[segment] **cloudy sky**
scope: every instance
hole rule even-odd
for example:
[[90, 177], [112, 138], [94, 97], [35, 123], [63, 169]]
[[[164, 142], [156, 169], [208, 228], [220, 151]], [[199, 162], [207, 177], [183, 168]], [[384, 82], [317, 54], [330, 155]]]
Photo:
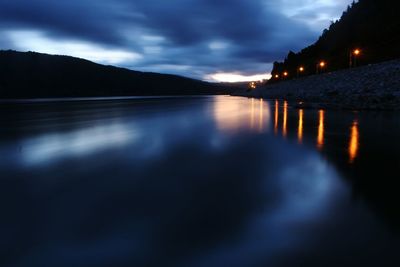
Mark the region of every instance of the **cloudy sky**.
[[0, 49], [10, 49], [68, 55], [84, 58], [103, 64], [110, 64], [137, 70], [177, 74], [205, 80], [231, 81], [244, 79], [251, 80], [266, 78], [272, 67], [272, 62], [283, 58], [289, 50], [298, 50], [314, 42], [324, 28], [328, 26], [331, 20], [339, 18], [343, 10], [353, 0], [64, 0], [0, 0]]

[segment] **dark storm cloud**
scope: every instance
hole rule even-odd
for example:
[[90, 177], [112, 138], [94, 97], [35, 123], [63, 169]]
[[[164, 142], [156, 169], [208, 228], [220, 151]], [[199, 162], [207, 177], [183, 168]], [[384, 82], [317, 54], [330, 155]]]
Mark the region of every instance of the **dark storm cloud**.
[[65, 1], [43, 0], [33, 0], [29, 1], [19, 0], [2, 0], [0, 3], [0, 25], [4, 27], [15, 28], [42, 29], [53, 35], [83, 38], [95, 41], [114, 43], [120, 43], [122, 38], [113, 30], [117, 22], [115, 16], [111, 14], [108, 6], [97, 1], [84, 0], [82, 1]]
[[[169, 1], [149, 0], [117, 0], [111, 1], [83, 0], [55, 1], [51, 0], [0, 0], [0, 31], [9, 33], [13, 31], [37, 31], [51, 39], [60, 41], [79, 40], [104, 47], [142, 54], [141, 61], [121, 61], [120, 65], [139, 69], [160, 70], [168, 66], [167, 71], [200, 77], [205, 74], [220, 71], [230, 72], [239, 71], [248, 73], [261, 71], [268, 64], [283, 57], [289, 49], [294, 50], [299, 49], [312, 42], [319, 33], [304, 23], [299, 23], [302, 13], [289, 16], [283, 12], [281, 4], [287, 4], [287, 0], [275, 0], [271, 1], [259, 0], [246, 1], [242, 0], [173, 0]], [[0, 48], [7, 48], [7, 38], [3, 36], [3, 42], [0, 38]], [[19, 42], [25, 42], [14, 38], [12, 48], [20, 47]], [[312, 16], [312, 11], [308, 9], [304, 11], [304, 16]], [[307, 0], [293, 1], [293, 5], [303, 2], [307, 4]], [[320, 0], [318, 8], [324, 8]], [[198, 74], [187, 73], [191, 71]]]
[[[211, 38], [219, 38], [246, 43], [253, 41], [252, 37], [256, 34], [266, 36], [268, 28], [265, 22], [265, 18], [260, 11], [262, 8], [260, 1], [253, 1], [250, 3], [239, 0], [222, 0], [216, 1], [204, 0], [206, 1], [180, 0], [174, 1], [172, 7], [158, 5], [158, 1], [152, 1], [139, 1], [134, 4], [146, 17], [151, 19], [145, 21], [147, 27], [154, 29], [158, 32], [169, 37], [177, 44], [188, 45], [208, 40]], [[263, 28], [263, 32], [258, 31]]]

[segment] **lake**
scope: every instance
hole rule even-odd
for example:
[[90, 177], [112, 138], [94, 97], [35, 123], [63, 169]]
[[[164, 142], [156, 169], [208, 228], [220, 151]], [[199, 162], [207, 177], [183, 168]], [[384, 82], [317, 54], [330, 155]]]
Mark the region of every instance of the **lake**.
[[0, 109], [0, 206], [2, 214], [0, 224], [0, 266], [199, 266], [400, 266], [400, 196], [398, 187], [400, 159], [400, 114], [393, 112], [363, 112], [297, 109], [285, 101], [271, 101], [224, 96], [164, 97], [94, 99], [3, 102]]

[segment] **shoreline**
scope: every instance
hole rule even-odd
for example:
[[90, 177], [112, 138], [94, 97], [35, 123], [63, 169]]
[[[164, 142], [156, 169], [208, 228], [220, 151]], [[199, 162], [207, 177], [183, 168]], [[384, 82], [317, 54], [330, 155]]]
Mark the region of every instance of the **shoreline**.
[[316, 108], [333, 109], [356, 110], [400, 110], [400, 60], [393, 60], [382, 63], [343, 70], [316, 75], [268, 84], [250, 91], [242, 90], [237, 91], [232, 95], [248, 97], [285, 100], [296, 103], [295, 107], [302, 108]]

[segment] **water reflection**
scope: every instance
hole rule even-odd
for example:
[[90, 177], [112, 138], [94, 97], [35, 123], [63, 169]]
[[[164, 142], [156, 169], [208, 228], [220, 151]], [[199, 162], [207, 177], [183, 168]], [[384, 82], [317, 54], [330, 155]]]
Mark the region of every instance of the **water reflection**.
[[298, 131], [298, 140], [299, 144], [302, 144], [303, 140], [303, 125], [304, 115], [304, 111], [303, 109], [299, 109], [299, 114]]
[[358, 122], [359, 121], [355, 120], [352, 125], [351, 128], [351, 132], [349, 146], [348, 150], [349, 152], [349, 159], [350, 163], [353, 163], [355, 160], [357, 156], [359, 147], [359, 137]]
[[[274, 126], [274, 131], [275, 135], [279, 134], [279, 125], [280, 117], [279, 115], [281, 107], [283, 109], [282, 120], [282, 136], [286, 138], [289, 133], [288, 122], [290, 115], [288, 108], [288, 102], [286, 101], [283, 102], [283, 106], [280, 106], [280, 102], [276, 99], [274, 102], [274, 116], [273, 120]], [[347, 149], [348, 151], [349, 163], [353, 163], [357, 156], [359, 152], [359, 124], [358, 120], [354, 120], [351, 125], [350, 132], [350, 138]], [[316, 138], [316, 146], [318, 150], [323, 150], [326, 144], [326, 124], [325, 119], [326, 115], [326, 111], [320, 109], [317, 113], [317, 134], [312, 138]], [[297, 130], [297, 140], [298, 144], [303, 144], [305, 136], [304, 123], [306, 119], [305, 117], [305, 113], [303, 109], [296, 110], [298, 123]], [[313, 111], [309, 113], [310, 115], [315, 114]], [[260, 118], [260, 125], [263, 120]], [[260, 110], [262, 106], [260, 103]], [[307, 119], [311, 119], [311, 115], [310, 117]]]
[[[282, 108], [282, 124], [281, 128], [282, 130], [281, 135], [286, 138], [289, 134], [288, 121], [290, 117], [289, 106], [287, 101], [283, 101], [283, 105], [281, 107], [279, 101], [275, 99], [273, 111], [274, 110], [273, 122], [274, 134], [277, 135], [280, 133], [280, 111]], [[354, 120], [350, 129], [350, 139], [347, 147], [349, 158], [349, 163], [353, 163], [359, 152], [359, 124], [358, 120]], [[326, 124], [325, 120], [326, 114], [326, 110], [317, 110], [317, 134], [312, 137], [316, 139], [316, 146], [318, 150], [323, 150], [326, 144]], [[263, 99], [259, 100], [258, 118], [259, 132], [265, 129], [264, 123], [268, 123], [270, 109]], [[305, 111], [301, 109], [296, 110], [298, 123], [297, 128], [297, 140], [298, 144], [303, 144], [305, 136], [304, 124], [306, 119], [305, 117]], [[250, 129], [254, 129], [254, 126], [256, 118], [256, 108], [255, 99], [250, 99]], [[313, 111], [308, 114], [312, 115], [316, 113]], [[268, 116], [264, 119], [265, 113]], [[312, 117], [311, 115], [308, 119], [310, 120]], [[315, 124], [315, 120], [311, 123]], [[266, 113], [264, 109], [268, 111]]]
[[265, 100], [261, 99], [258, 101], [260, 102], [259, 105], [259, 132], [262, 133], [264, 129], [264, 101]]
[[275, 100], [275, 104], [274, 121], [274, 130], [275, 134], [278, 134], [279, 128], [278, 130], [279, 124], [279, 101], [277, 100]]
[[213, 104], [213, 116], [215, 119], [217, 126], [220, 130], [234, 132], [242, 128], [247, 128], [250, 123], [249, 120], [249, 110], [251, 111], [251, 105], [249, 109], [248, 107], [244, 108], [242, 103], [239, 101], [225, 101], [219, 97]]
[[24, 162], [27, 166], [42, 164], [47, 164], [68, 157], [76, 157], [98, 152], [105, 149], [119, 147], [135, 141], [139, 138], [139, 133], [135, 126], [119, 123], [111, 122], [107, 124], [96, 125], [70, 132], [48, 134], [37, 137], [30, 138], [23, 142], [22, 141], [23, 152], [20, 154], [23, 156]]
[[286, 101], [284, 101], [283, 114], [283, 119], [282, 132], [284, 137], [288, 136], [287, 135], [287, 128], [288, 112], [288, 102]]
[[[398, 193], [394, 184], [399, 158], [400, 144], [392, 141], [400, 134], [398, 116], [359, 114], [356, 121], [352, 113], [334, 111], [296, 110], [286, 102], [270, 102], [264, 100], [227, 97], [208, 97], [186, 104], [189, 100], [144, 103], [141, 99], [128, 103], [111, 102], [91, 113], [86, 105], [64, 112], [61, 116], [53, 110], [40, 112], [40, 120], [20, 120], [23, 116], [8, 112], [0, 116], [3, 126], [0, 130], [0, 202], [3, 218], [0, 224], [0, 250], [5, 251], [0, 258], [0, 266], [175, 266], [179, 267], [260, 266], [297, 266], [300, 261], [306, 266], [325, 266], [328, 259], [340, 266], [398, 266], [398, 246], [400, 240], [385, 223], [398, 215]], [[36, 113], [34, 107], [23, 107], [22, 114]], [[112, 119], [104, 117], [117, 107], [119, 111]], [[11, 127], [14, 131], [7, 135], [3, 130]], [[316, 149], [316, 140], [321, 145], [322, 151]], [[391, 203], [395, 207], [394, 212], [388, 212]], [[362, 138], [362, 151], [358, 142]]]
[[271, 109], [269, 103], [261, 99], [239, 99], [236, 101], [226, 101], [226, 97], [221, 97], [213, 103], [213, 112], [218, 128], [222, 130], [234, 133], [240, 130], [246, 130], [261, 133], [265, 132], [269, 129], [271, 122]]
[[251, 109], [250, 116], [250, 129], [254, 130], [255, 116], [255, 100], [253, 97], [251, 100], [251, 106], [250, 111]]
[[320, 110], [319, 113], [318, 134], [317, 137], [317, 147], [319, 150], [323, 149], [324, 143], [324, 136], [325, 126], [324, 124], [325, 112], [324, 110]]

